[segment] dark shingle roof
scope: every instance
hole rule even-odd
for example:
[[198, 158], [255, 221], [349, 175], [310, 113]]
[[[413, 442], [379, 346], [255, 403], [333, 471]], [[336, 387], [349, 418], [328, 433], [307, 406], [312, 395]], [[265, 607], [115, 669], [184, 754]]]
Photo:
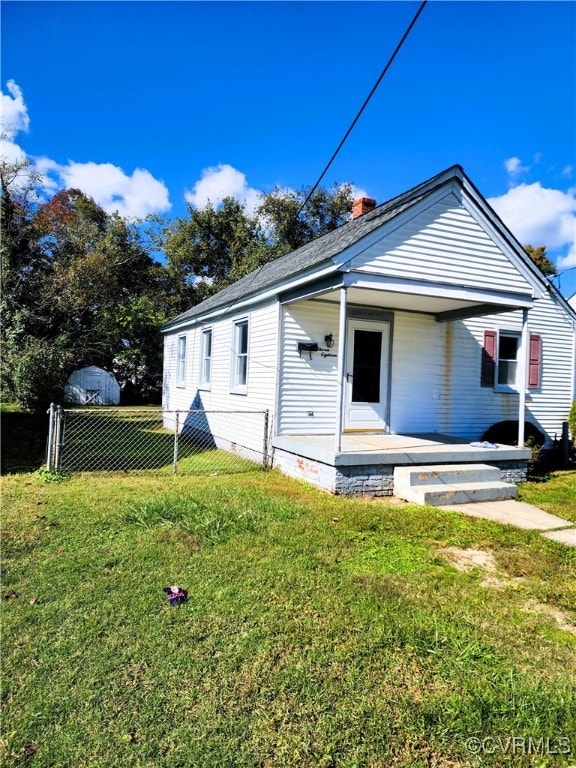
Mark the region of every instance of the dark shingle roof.
[[227, 308], [245, 298], [252, 296], [285, 280], [333, 258], [359, 240], [420, 200], [431, 191], [455, 179], [462, 180], [463, 172], [460, 166], [454, 166], [402, 194], [378, 206], [371, 211], [342, 225], [333, 231], [314, 240], [290, 253], [269, 262], [185, 312], [176, 317], [163, 326], [163, 330], [168, 330], [173, 327], [219, 308]]

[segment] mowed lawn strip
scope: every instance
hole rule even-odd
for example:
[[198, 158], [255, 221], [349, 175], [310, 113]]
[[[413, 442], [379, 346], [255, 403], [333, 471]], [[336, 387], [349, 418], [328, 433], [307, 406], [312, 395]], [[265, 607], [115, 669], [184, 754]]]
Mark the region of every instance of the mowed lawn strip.
[[534, 505], [546, 511], [556, 515], [576, 525], [576, 471], [563, 471], [546, 474], [542, 477], [521, 485], [519, 497], [520, 500]]
[[[185, 766], [215, 768], [222, 766], [567, 766], [574, 763], [576, 720], [575, 551], [528, 532], [430, 508], [384, 500], [366, 501], [334, 498], [276, 473], [257, 473], [214, 477], [103, 476], [79, 475], [60, 483], [45, 483], [36, 473], [6, 477], [3, 482], [3, 764], [10, 766]], [[562, 516], [576, 513], [576, 473], [559, 473], [537, 487], [540, 495], [551, 485], [550, 511]], [[190, 593], [187, 605], [171, 608], [161, 588], [180, 583]], [[544, 741], [535, 754], [505, 746], [512, 737]], [[469, 738], [500, 740], [502, 746], [477, 756], [471, 750]], [[470, 551], [485, 556], [486, 566], [462, 567]], [[572, 754], [559, 754], [570, 736]]]

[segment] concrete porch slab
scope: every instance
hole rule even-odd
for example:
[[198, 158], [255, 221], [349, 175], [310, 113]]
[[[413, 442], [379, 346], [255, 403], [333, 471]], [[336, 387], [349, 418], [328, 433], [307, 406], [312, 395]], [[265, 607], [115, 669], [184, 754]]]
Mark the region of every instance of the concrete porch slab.
[[468, 440], [440, 434], [403, 435], [354, 433], [342, 435], [341, 452], [335, 452], [335, 435], [285, 435], [277, 436], [272, 439], [272, 446], [299, 456], [333, 466], [394, 465], [460, 463], [484, 463], [508, 461], [527, 461], [531, 455], [531, 449], [500, 445], [496, 448], [483, 448], [473, 444]]
[[[442, 505], [438, 508], [448, 511], [462, 512], [467, 515], [515, 526], [522, 529], [531, 530], [549, 531], [554, 529], [565, 528], [571, 524], [569, 522], [526, 503], [513, 500], [506, 500], [493, 502], [468, 504]], [[576, 539], [576, 529], [573, 529], [573, 534]]]

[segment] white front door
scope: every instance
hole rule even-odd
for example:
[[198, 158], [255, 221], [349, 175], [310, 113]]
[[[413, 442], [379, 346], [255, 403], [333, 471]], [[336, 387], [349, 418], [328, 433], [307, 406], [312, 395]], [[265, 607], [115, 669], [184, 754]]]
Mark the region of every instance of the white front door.
[[385, 430], [387, 425], [388, 383], [389, 350], [390, 338], [390, 324], [386, 322], [365, 321], [352, 319], [348, 321], [347, 333], [344, 429], [352, 431], [357, 430], [376, 431]]

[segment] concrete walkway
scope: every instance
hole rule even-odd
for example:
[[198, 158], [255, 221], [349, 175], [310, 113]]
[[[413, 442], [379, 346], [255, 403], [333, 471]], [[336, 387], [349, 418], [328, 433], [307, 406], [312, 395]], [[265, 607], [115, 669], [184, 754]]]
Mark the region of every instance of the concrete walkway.
[[526, 503], [513, 500], [449, 505], [439, 506], [442, 510], [461, 512], [467, 515], [490, 520], [528, 530], [538, 530], [547, 538], [576, 548], [576, 527], [570, 522]]

